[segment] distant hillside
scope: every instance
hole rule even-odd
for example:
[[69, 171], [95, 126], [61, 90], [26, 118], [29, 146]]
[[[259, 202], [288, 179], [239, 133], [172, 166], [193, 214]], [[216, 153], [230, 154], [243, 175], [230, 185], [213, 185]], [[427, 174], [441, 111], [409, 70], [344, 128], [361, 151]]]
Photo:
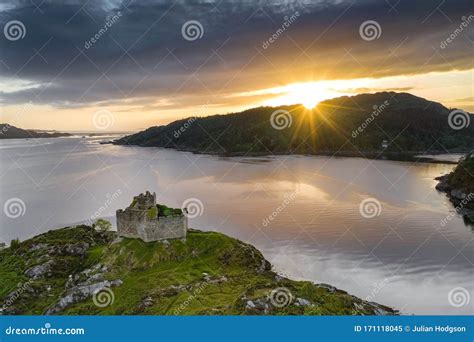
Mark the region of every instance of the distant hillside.
[[[382, 150], [388, 153], [412, 152], [445, 152], [468, 151], [474, 148], [474, 123], [460, 130], [452, 129], [447, 121], [451, 110], [442, 105], [407, 93], [383, 92], [374, 94], [365, 94], [349, 97], [341, 97], [322, 102], [312, 111], [298, 105], [274, 107], [260, 107], [237, 113], [179, 120], [164, 126], [152, 127], [144, 131], [119, 139], [116, 144], [166, 147], [208, 153], [236, 154], [269, 153], [329, 153], [337, 151], [377, 153]], [[273, 119], [271, 114], [279, 110]]]
[[12, 126], [8, 124], [0, 124], [0, 139], [11, 139], [34, 138], [50, 138], [57, 137], [70, 136], [70, 134], [57, 132], [51, 133], [42, 132], [33, 130], [26, 130]]

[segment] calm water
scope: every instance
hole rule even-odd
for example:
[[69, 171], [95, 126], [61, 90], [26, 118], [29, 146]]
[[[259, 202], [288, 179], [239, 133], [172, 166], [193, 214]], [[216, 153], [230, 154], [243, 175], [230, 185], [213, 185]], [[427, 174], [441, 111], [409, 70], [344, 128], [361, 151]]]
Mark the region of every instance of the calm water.
[[[190, 226], [198, 229], [220, 231], [255, 245], [274, 265], [278, 271], [293, 278], [328, 283], [363, 298], [370, 296], [372, 300], [394, 307], [407, 314], [473, 314], [473, 301], [459, 309], [449, 304], [448, 294], [453, 288], [464, 287], [472, 295], [474, 288], [474, 254], [473, 231], [457, 214], [443, 227], [440, 223], [453, 209], [443, 194], [436, 192], [434, 177], [449, 172], [454, 166], [442, 164], [415, 164], [404, 162], [366, 160], [355, 158], [284, 156], [261, 158], [222, 158], [155, 148], [124, 147], [98, 144], [99, 138], [60, 138], [37, 140], [13, 140], [0, 142], [1, 204], [12, 198], [20, 198], [25, 204], [25, 215], [12, 219], [2, 213], [0, 241], [9, 241], [13, 238], [25, 239], [50, 229], [84, 221], [99, 211], [100, 216], [112, 219], [116, 209], [127, 207], [133, 195], [148, 189], [156, 192], [160, 202], [177, 207], [186, 199], [192, 197], [200, 199], [205, 207], [202, 216], [190, 220]], [[359, 212], [359, 203], [368, 197], [375, 198], [381, 203], [380, 216], [365, 219]], [[270, 214], [275, 218], [266, 225], [262, 223]]]

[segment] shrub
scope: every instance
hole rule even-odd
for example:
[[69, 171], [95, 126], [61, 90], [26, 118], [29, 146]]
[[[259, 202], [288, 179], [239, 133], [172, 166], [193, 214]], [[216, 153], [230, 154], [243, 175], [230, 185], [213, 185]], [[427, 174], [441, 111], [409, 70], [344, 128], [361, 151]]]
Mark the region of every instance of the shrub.
[[111, 230], [112, 226], [111, 223], [103, 219], [98, 219], [97, 222], [96, 220], [92, 226], [95, 230], [100, 231], [106, 231]]
[[10, 246], [11, 250], [17, 250], [20, 246], [20, 241], [17, 237], [16, 239], [11, 240]]

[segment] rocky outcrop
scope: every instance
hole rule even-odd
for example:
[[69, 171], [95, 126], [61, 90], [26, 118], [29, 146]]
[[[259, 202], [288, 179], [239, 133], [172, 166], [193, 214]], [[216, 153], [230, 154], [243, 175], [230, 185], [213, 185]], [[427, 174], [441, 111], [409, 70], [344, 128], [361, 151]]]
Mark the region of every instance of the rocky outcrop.
[[84, 242], [75, 243], [60, 245], [53, 245], [51, 246], [47, 244], [43, 243], [32, 244], [28, 251], [31, 252], [41, 251], [45, 254], [52, 256], [78, 256], [82, 258], [86, 255], [87, 250], [91, 247], [91, 244]]
[[104, 273], [108, 271], [108, 267], [99, 263], [90, 268], [85, 270], [78, 274], [70, 275], [65, 287], [66, 293], [55, 305], [46, 311], [46, 314], [55, 314], [72, 304], [82, 301], [93, 295], [113, 286], [118, 286], [122, 284], [122, 280], [118, 279], [112, 281], [104, 280]]
[[469, 222], [474, 223], [474, 156], [470, 153], [461, 159], [456, 167], [451, 173], [435, 178], [438, 182], [436, 189], [441, 192], [444, 192], [453, 204], [457, 213], [461, 214]]
[[59, 312], [68, 306], [77, 302], [83, 301], [89, 297], [102, 291], [113, 286], [118, 286], [122, 284], [122, 282], [119, 278], [118, 280], [110, 281], [107, 280], [89, 284], [84, 283], [73, 287], [69, 289], [65, 296], [62, 297], [56, 305], [46, 311], [46, 314], [55, 314]]
[[30, 268], [25, 271], [25, 275], [30, 278], [35, 279], [36, 279], [47, 276], [51, 274], [51, 269], [54, 263], [53, 259], [48, 261], [42, 264], [34, 266]]
[[450, 184], [449, 179], [449, 175], [446, 175], [435, 178], [435, 180], [438, 180], [438, 184], [435, 187], [438, 191], [445, 192], [448, 196], [455, 204], [460, 204], [458, 203], [466, 199], [466, 206], [474, 209], [474, 193], [470, 192], [465, 189], [458, 188], [454, 188], [454, 186]]
[[[250, 299], [242, 296], [241, 301], [245, 314], [252, 315], [269, 315], [276, 311], [286, 307], [291, 309], [292, 306], [295, 310], [303, 310], [306, 308], [313, 308], [316, 313], [321, 304], [317, 302], [313, 302], [308, 299], [299, 297], [294, 298], [289, 293], [281, 293], [273, 297], [271, 292], [268, 296]], [[393, 310], [377, 303], [371, 302], [361, 301], [354, 297], [354, 301], [352, 314], [362, 314], [368, 310], [372, 312], [376, 315], [394, 315]], [[334, 292], [339, 291], [335, 288]], [[298, 315], [298, 311], [294, 312]]]

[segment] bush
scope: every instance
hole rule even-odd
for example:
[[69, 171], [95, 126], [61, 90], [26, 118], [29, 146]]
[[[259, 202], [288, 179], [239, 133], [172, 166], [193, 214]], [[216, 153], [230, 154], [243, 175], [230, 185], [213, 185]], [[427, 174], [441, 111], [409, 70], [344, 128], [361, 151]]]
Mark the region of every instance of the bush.
[[178, 208], [170, 208], [165, 205], [159, 204], [157, 204], [157, 206], [159, 210], [158, 215], [163, 217], [170, 216], [182, 215], [182, 210]]
[[112, 226], [111, 223], [103, 219], [98, 219], [92, 226], [95, 230], [100, 231], [106, 231], [111, 230]]
[[16, 239], [11, 240], [10, 246], [11, 250], [15, 250], [19, 248], [20, 246], [20, 241], [17, 237]]

